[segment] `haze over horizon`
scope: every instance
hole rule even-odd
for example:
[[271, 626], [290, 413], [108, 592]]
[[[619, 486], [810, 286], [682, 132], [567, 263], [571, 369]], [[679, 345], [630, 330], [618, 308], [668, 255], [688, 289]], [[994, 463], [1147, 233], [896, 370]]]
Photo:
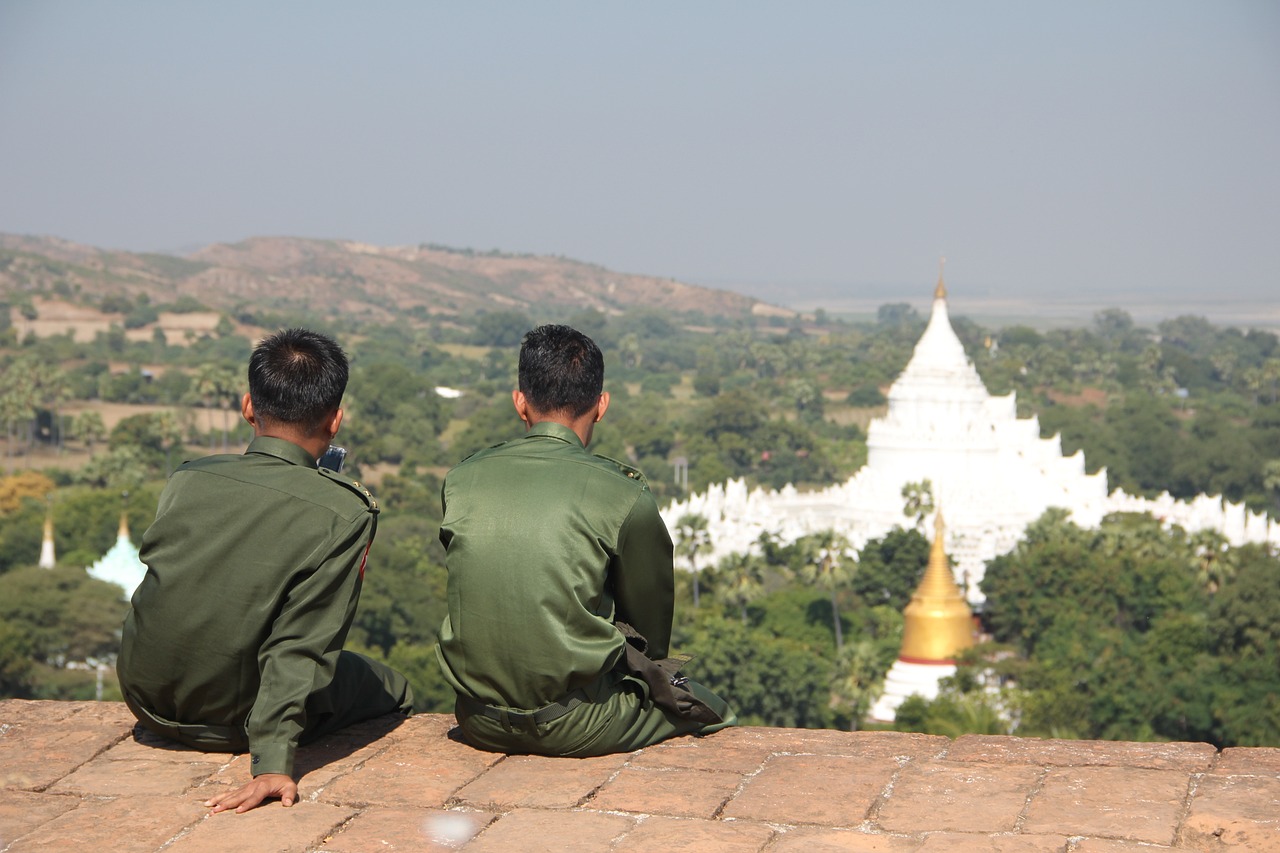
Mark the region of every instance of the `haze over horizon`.
[[1280, 222], [1280, 4], [1259, 0], [1222, 3], [1147, 0], [1065, 5], [981, 2], [747, 4], [435, 3], [193, 3], [0, 0], [0, 232], [55, 236], [106, 248], [166, 252], [266, 235], [351, 239], [385, 246], [423, 243], [571, 257], [626, 272], [665, 276], [792, 305], [917, 298], [945, 254], [952, 291], [993, 298], [1159, 301], [1169, 297], [1276, 302], [1280, 284], [1273, 247]]

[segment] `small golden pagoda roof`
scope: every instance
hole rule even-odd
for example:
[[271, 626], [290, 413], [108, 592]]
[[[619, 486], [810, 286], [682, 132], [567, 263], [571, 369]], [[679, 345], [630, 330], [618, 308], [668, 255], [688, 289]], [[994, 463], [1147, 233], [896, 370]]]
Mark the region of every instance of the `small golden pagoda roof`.
[[973, 614], [955, 582], [944, 547], [945, 526], [940, 509], [935, 518], [935, 535], [925, 573], [904, 612], [905, 624], [900, 659], [912, 662], [939, 663], [951, 662], [958, 653], [974, 645]]
[[934, 295], [934, 299], [945, 299], [947, 295], [944, 279], [945, 264], [946, 260], [945, 257], [940, 259], [940, 267], [939, 276]]

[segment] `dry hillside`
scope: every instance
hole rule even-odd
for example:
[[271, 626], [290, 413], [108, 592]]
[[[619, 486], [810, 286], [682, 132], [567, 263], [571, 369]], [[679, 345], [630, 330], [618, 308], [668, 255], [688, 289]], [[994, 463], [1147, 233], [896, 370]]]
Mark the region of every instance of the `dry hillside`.
[[739, 316], [751, 313], [757, 301], [731, 292], [691, 286], [669, 279], [619, 273], [594, 265], [557, 257], [483, 253], [432, 246], [382, 247], [349, 241], [275, 237], [252, 238], [239, 243], [211, 245], [185, 257], [103, 250], [54, 238], [0, 235], [0, 294], [40, 293], [80, 299], [108, 294], [149, 295], [154, 303], [167, 303], [185, 294], [214, 309], [230, 311], [242, 305], [285, 310], [321, 306], [325, 314], [335, 309], [367, 319], [444, 316], [503, 309], [519, 309], [534, 313], [541, 309], [592, 308], [611, 313], [640, 305], [671, 311], [699, 310], [709, 315]]

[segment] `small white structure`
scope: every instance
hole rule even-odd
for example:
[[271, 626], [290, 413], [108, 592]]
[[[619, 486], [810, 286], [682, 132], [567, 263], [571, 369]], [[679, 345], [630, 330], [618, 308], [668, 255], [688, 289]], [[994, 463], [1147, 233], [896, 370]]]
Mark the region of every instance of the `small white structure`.
[[978, 587], [988, 561], [1014, 548], [1028, 524], [1050, 507], [1065, 508], [1080, 527], [1096, 527], [1105, 515], [1116, 511], [1149, 512], [1167, 525], [1177, 524], [1190, 531], [1219, 530], [1233, 546], [1255, 541], [1280, 545], [1280, 525], [1218, 497], [1201, 496], [1190, 502], [1175, 501], [1167, 493], [1152, 501], [1117, 492], [1108, 496], [1105, 470], [1087, 475], [1082, 452], [1064, 458], [1058, 436], [1042, 440], [1037, 418], [1017, 418], [1014, 394], [993, 398], [987, 391], [949, 322], [945, 284], [940, 276], [935, 292], [930, 320], [906, 368], [889, 389], [887, 415], [872, 421], [868, 430], [868, 463], [846, 482], [803, 494], [790, 485], [778, 490], [748, 489], [743, 480], [731, 480], [668, 506], [661, 512], [670, 530], [686, 512], [705, 516], [712, 549], [701, 560], [710, 565], [729, 554], [747, 551], [762, 532], [775, 533], [784, 543], [828, 528], [844, 534], [855, 549], [910, 521], [903, 513], [903, 486], [930, 480], [935, 505], [948, 508], [945, 550], [955, 558], [959, 583], [968, 601], [978, 604], [984, 599]]
[[37, 567], [44, 569], [53, 569], [56, 564], [56, 559], [54, 542], [52, 513], [51, 508], [47, 513], [44, 523], [42, 545]]
[[131, 543], [126, 515], [122, 510], [116, 542], [106, 554], [92, 566], [86, 569], [87, 573], [94, 578], [116, 584], [123, 590], [123, 599], [128, 601], [146, 574], [146, 565], [139, 559], [139, 549]]

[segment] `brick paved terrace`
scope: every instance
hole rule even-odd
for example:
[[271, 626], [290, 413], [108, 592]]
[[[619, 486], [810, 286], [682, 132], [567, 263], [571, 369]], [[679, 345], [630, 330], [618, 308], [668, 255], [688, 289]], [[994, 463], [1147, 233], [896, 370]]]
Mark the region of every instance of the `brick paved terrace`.
[[122, 703], [5, 701], [0, 708], [0, 851], [321, 851], [325, 853], [426, 850], [507, 851], [759, 851], [766, 853], [845, 851], [1063, 851], [1067, 853], [1155, 853], [1159, 851], [1280, 851], [1280, 748], [1226, 749], [1191, 743], [1143, 744], [964, 736], [957, 739], [915, 734], [736, 728], [703, 739], [683, 738], [628, 754], [583, 760], [496, 755], [475, 750], [458, 739], [449, 716], [375, 720], [300, 750], [300, 802], [287, 810], [276, 801], [245, 814], [209, 814], [203, 800], [248, 778], [246, 758], [173, 748], [138, 730]]

